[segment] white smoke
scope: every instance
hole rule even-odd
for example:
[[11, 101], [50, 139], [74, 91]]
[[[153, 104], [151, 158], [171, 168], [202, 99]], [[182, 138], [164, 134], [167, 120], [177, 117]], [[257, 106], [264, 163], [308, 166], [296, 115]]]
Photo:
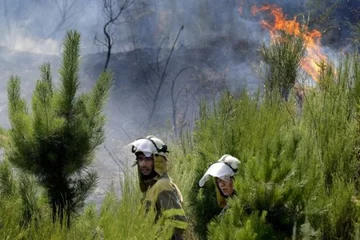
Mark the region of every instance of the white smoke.
[[57, 41], [53, 39], [49, 38], [47, 39], [43, 39], [38, 36], [32, 35], [31, 32], [26, 29], [24, 29], [15, 25], [12, 28], [13, 31], [7, 37], [0, 40], [0, 45], [12, 50], [27, 52], [39, 54], [50, 55], [59, 55], [61, 47], [61, 44]]

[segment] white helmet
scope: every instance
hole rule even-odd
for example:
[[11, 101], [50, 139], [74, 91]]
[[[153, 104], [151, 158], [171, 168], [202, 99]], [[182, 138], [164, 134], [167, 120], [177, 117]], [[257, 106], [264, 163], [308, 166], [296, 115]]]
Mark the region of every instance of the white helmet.
[[209, 176], [211, 176], [221, 178], [227, 176], [234, 176], [237, 170], [240, 163], [240, 161], [236, 158], [228, 154], [224, 154], [218, 161], [211, 165], [201, 179], [200, 178], [199, 185], [201, 187], [203, 187], [205, 183], [209, 178]]
[[153, 154], [165, 155], [168, 151], [167, 146], [163, 141], [158, 138], [154, 136], [150, 135], [145, 138], [141, 138], [131, 143], [132, 147], [132, 152], [136, 154], [138, 152], [142, 152], [145, 156], [149, 157]]

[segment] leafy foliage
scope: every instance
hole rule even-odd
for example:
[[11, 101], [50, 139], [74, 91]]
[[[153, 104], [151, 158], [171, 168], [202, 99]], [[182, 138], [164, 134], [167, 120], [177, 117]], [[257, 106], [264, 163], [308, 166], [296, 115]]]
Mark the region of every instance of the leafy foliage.
[[[24, 225], [22, 224], [23, 218], [23, 214], [21, 209], [28, 203], [21, 201], [19, 192], [11, 198], [4, 198], [1, 194], [0, 199], [1, 206], [0, 211], [0, 236], [5, 239], [90, 239], [121, 239], [125, 240], [130, 239], [168, 239], [171, 234], [170, 229], [164, 227], [160, 224], [161, 218], [156, 224], [154, 221], [156, 214], [154, 211], [150, 211], [145, 215], [145, 211], [141, 203], [140, 205], [141, 193], [131, 175], [127, 175], [122, 182], [121, 195], [121, 201], [117, 196], [113, 188], [107, 195], [100, 209], [96, 209], [96, 206], [89, 204], [79, 216], [71, 216], [73, 223], [70, 228], [63, 228], [59, 219], [53, 224], [50, 207], [45, 201], [39, 201], [39, 210], [36, 221], [31, 221]], [[15, 178], [15, 182], [18, 184], [21, 178]]]
[[264, 61], [267, 65], [265, 79], [265, 87], [268, 94], [270, 96], [277, 92], [286, 102], [288, 100], [288, 96], [291, 89], [294, 85], [297, 78], [299, 67], [300, 69], [300, 64], [305, 54], [305, 44], [302, 39], [298, 36], [283, 32], [278, 36], [273, 37], [269, 46], [263, 45], [261, 49], [261, 55]]
[[[305, 91], [302, 113], [298, 114], [295, 107], [294, 92], [289, 88], [288, 101], [282, 101], [277, 98], [267, 101], [268, 96], [260, 94], [250, 95], [245, 89], [236, 96], [225, 92], [220, 101], [210, 106], [203, 103], [194, 133], [183, 134], [179, 142], [172, 143], [169, 173], [184, 194], [184, 208], [191, 225], [185, 234], [186, 239], [357, 239], [360, 231], [359, 165], [360, 147], [360, 81], [359, 54], [345, 56], [336, 68], [328, 64], [322, 64], [318, 86], [309, 88]], [[171, 233], [158, 222], [154, 222], [155, 213], [144, 214], [140, 192], [134, 176], [127, 170], [121, 185], [121, 200], [117, 196], [114, 190], [110, 191], [99, 209], [90, 204], [77, 215], [71, 214], [81, 206], [96, 178], [91, 172], [85, 172], [94, 150], [104, 137], [102, 129], [104, 118], [101, 113], [102, 104], [94, 99], [103, 99], [108, 90], [104, 83], [96, 85], [91, 93], [78, 96], [74, 90], [78, 85], [76, 66], [62, 75], [70, 76], [59, 91], [52, 86], [49, 65], [44, 65], [42, 69], [43, 74], [34, 93], [31, 112], [20, 97], [20, 82], [15, 76], [9, 83], [9, 110], [12, 127], [5, 139], [6, 155], [12, 164], [23, 170], [15, 173], [7, 161], [0, 164], [0, 235], [7, 239], [107, 239], [168, 239]], [[211, 180], [200, 190], [197, 183], [210, 164], [220, 158], [225, 152], [242, 160], [234, 185], [238, 195], [228, 200], [230, 207], [223, 216], [217, 216], [220, 211], [216, 204], [214, 184]], [[64, 176], [72, 198], [65, 199], [75, 207], [68, 212], [65, 204], [63, 217], [73, 222], [70, 228], [63, 228], [56, 207], [55, 218], [53, 206], [44, 201], [54, 201], [55, 189], [44, 181], [52, 176]], [[50, 175], [46, 171], [51, 166], [57, 166]], [[106, 74], [98, 83], [110, 81]], [[70, 146], [85, 154], [80, 157]]]
[[[206, 118], [200, 119], [201, 128], [197, 129], [195, 136], [202, 135], [197, 140], [195, 147], [204, 148], [207, 158], [218, 159], [209, 155], [215, 149], [230, 153], [242, 160], [242, 170], [235, 180], [235, 188], [238, 195], [229, 201], [231, 207], [222, 218], [215, 218], [208, 227], [207, 237], [211, 239], [287, 239], [293, 237], [297, 238], [338, 239], [354, 239], [358, 230], [357, 224], [359, 217], [357, 192], [359, 171], [358, 151], [359, 111], [359, 79], [358, 54], [344, 58], [336, 71], [330, 66], [324, 67], [318, 87], [306, 91], [302, 116], [296, 115], [293, 102], [279, 102], [275, 104], [265, 101], [261, 102], [245, 94], [237, 98], [226, 97], [230, 103], [216, 106], [212, 115], [208, 114]], [[228, 113], [229, 106], [233, 106], [232, 120], [221, 121]], [[194, 205], [203, 204], [203, 208], [211, 207], [210, 203], [195, 201]], [[201, 173], [205, 172], [207, 166], [201, 166]], [[206, 194], [214, 194], [214, 190]], [[258, 106], [252, 108], [243, 106]]]
[[36, 87], [32, 98], [31, 111], [29, 110], [25, 100], [20, 97], [20, 81], [18, 77], [11, 77], [8, 86], [9, 114], [11, 125], [6, 153], [7, 159], [21, 170], [35, 175], [38, 182], [46, 189], [52, 210], [53, 221], [59, 218], [61, 223], [66, 214], [68, 226], [70, 223], [70, 215], [83, 206], [84, 200], [95, 186], [97, 179], [96, 171], [87, 170], [92, 161], [95, 148], [104, 141], [104, 132], [103, 128], [105, 120], [102, 110], [112, 84], [112, 75], [103, 72], [91, 92], [77, 96], [79, 85], [79, 58], [80, 36], [77, 32], [69, 31], [64, 42], [64, 49], [61, 72], [61, 85], [58, 90], [53, 84], [51, 73], [50, 64], [44, 64], [41, 68], [41, 79], [37, 81]]

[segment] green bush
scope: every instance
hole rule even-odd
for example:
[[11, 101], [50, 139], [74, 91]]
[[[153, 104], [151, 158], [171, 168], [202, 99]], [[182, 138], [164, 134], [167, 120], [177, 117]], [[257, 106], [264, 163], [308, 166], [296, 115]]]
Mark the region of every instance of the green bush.
[[[320, 87], [307, 90], [302, 115], [296, 116], [293, 102], [286, 103], [279, 101], [266, 102], [243, 94], [238, 98], [233, 98], [226, 95], [210, 114], [203, 115], [194, 134], [196, 140], [194, 147], [198, 153], [197, 168], [200, 176], [206, 169], [206, 164], [217, 159], [217, 154], [230, 153], [242, 160], [241, 172], [235, 179], [235, 188], [238, 194], [230, 201], [231, 207], [223, 217], [213, 219], [207, 230], [199, 231], [200, 236], [212, 239], [284, 239], [292, 238], [352, 239], [356, 236], [359, 216], [357, 195], [359, 174], [359, 117], [359, 82], [358, 54], [344, 58], [336, 71], [329, 67], [322, 69]], [[213, 188], [197, 192], [197, 198], [192, 199], [193, 204], [200, 209], [211, 208], [210, 197], [199, 197], [214, 194]], [[199, 219], [202, 213], [198, 211]]]
[[126, 240], [131, 239], [135, 240], [148, 239], [168, 239], [172, 234], [169, 229], [161, 225], [161, 218], [155, 223], [155, 211], [150, 211], [145, 216], [145, 211], [141, 201], [142, 195], [134, 178], [129, 176], [122, 181], [121, 195], [121, 199], [116, 195], [114, 191], [110, 191], [98, 211], [94, 205], [88, 205], [83, 212], [76, 217], [72, 216], [72, 224], [70, 228], [62, 228], [59, 220], [53, 223], [52, 219], [51, 210], [46, 201], [40, 201], [38, 214], [36, 220], [30, 222], [26, 225], [22, 224], [24, 218], [22, 210], [27, 203], [22, 200], [19, 194], [9, 197], [0, 196], [0, 239], [7, 239], [78, 239], [122, 239]]

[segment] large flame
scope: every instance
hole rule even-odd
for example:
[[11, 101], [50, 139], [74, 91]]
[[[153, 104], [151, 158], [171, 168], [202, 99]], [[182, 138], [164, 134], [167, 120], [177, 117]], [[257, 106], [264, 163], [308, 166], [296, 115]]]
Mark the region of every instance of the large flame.
[[273, 25], [264, 20], [261, 23], [263, 27], [269, 30], [271, 38], [275, 38], [279, 36], [277, 31], [282, 31], [302, 38], [306, 46], [306, 55], [301, 63], [303, 70], [307, 72], [315, 81], [318, 81], [320, 72], [320, 64], [327, 61], [326, 56], [321, 53], [321, 47], [320, 42], [321, 38], [321, 34], [318, 30], [314, 30], [310, 31], [306, 26], [300, 25], [300, 23], [296, 21], [296, 18], [290, 20], [286, 20], [283, 13], [281, 8], [274, 5], [265, 5], [261, 7], [253, 6], [251, 10], [253, 15], [254, 15], [261, 11], [270, 11], [275, 18]]

